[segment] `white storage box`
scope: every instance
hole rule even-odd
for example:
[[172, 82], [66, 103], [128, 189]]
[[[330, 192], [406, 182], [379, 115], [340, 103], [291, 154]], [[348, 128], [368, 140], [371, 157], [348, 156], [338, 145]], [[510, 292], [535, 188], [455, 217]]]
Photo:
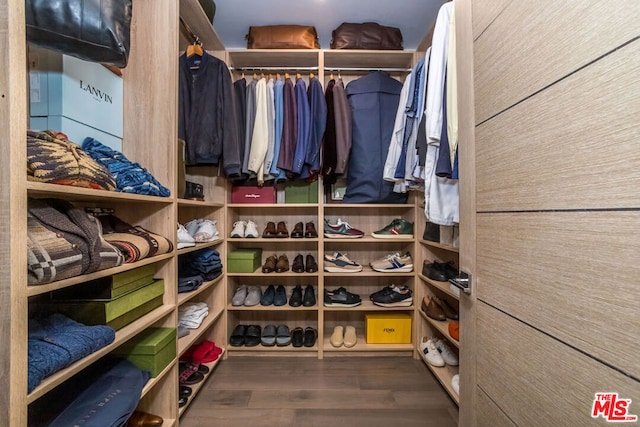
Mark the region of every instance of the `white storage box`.
[[[29, 57], [30, 105], [30, 117], [55, 117], [66, 118], [98, 130], [119, 139], [123, 137], [123, 82], [121, 77], [116, 75], [100, 64], [86, 61], [41, 48], [30, 47]], [[68, 134], [71, 140], [80, 144], [84, 138], [74, 141], [74, 137]], [[56, 129], [66, 133], [63, 129]]]

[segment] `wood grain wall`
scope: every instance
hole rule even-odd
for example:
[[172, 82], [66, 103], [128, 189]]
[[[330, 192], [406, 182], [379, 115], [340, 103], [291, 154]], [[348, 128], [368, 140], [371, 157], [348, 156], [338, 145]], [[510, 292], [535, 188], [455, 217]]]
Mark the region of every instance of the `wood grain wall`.
[[640, 224], [640, 2], [625, 0], [616, 3], [594, 0], [520, 2], [479, 0], [473, 3], [473, 49], [475, 109], [476, 245], [475, 290], [476, 338], [474, 350], [476, 361], [474, 416], [467, 425], [569, 426], [606, 425], [605, 419], [590, 418], [595, 392], [615, 392], [632, 401], [630, 413], [640, 415]]

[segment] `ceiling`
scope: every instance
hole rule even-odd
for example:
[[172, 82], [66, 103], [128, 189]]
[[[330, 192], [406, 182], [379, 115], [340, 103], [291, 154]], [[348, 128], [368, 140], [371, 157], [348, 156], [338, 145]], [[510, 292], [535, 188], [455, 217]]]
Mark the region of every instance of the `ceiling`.
[[434, 22], [439, 8], [444, 0], [301, 0], [294, 2], [283, 0], [248, 1], [228, 0], [215, 0], [216, 12], [213, 25], [225, 48], [246, 48], [245, 36], [250, 26], [285, 24], [312, 25], [316, 27], [321, 47], [328, 49], [331, 39], [331, 31], [344, 22], [376, 22], [382, 25], [397, 27], [402, 31], [405, 49], [415, 49]]

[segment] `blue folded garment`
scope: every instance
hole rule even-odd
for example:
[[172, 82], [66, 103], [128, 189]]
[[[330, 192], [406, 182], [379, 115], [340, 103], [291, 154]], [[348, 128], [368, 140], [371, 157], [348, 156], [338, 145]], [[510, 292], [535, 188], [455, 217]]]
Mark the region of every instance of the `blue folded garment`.
[[122, 153], [108, 147], [92, 138], [88, 137], [83, 141], [82, 146], [83, 150], [89, 154], [93, 159], [107, 168], [116, 179], [116, 190], [121, 192], [166, 197], [170, 197], [170, 191], [156, 180], [146, 169], [139, 164], [129, 161]]
[[59, 313], [55, 313], [48, 316], [41, 316], [30, 319], [29, 323], [28, 344], [28, 393], [38, 386], [43, 379], [90, 354], [112, 343], [115, 338], [115, 332], [113, 328], [104, 325], [88, 326], [77, 322]]
[[138, 405], [143, 388], [150, 377], [150, 373], [139, 369], [132, 363], [126, 359], [116, 360], [114, 365], [107, 369], [100, 375], [94, 378], [90, 386], [81, 391], [79, 395], [50, 423], [48, 427], [66, 427], [71, 426], [96, 427], [109, 427], [124, 426], [126, 422]]

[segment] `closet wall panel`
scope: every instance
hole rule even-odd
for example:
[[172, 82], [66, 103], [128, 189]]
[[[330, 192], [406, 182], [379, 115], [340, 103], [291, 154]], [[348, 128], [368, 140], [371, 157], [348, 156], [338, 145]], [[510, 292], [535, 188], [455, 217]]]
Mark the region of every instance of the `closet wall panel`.
[[[478, 371], [478, 377], [483, 389], [492, 400], [496, 401], [516, 425], [539, 426], [552, 426], [599, 425], [590, 416], [595, 393], [613, 390], [635, 402], [640, 401], [640, 389], [637, 382], [554, 339], [485, 304], [478, 304], [478, 362], [483, 364], [483, 369]], [[602, 426], [607, 424], [601, 419]]]
[[640, 35], [640, 10], [636, 0], [623, 0], [616, 2], [601, 0], [578, 0], [567, 2], [545, 0], [533, 2], [512, 1], [480, 36], [474, 45], [476, 102], [476, 123], [480, 123], [517, 102]]
[[489, 397], [484, 391], [479, 388], [476, 388], [477, 414], [477, 425], [480, 426], [503, 427], [514, 427], [516, 426], [506, 415]]
[[472, 30], [473, 40], [477, 39], [482, 33], [499, 15], [513, 0], [477, 0], [472, 2], [473, 26]]
[[489, 121], [477, 127], [477, 206], [480, 211], [526, 210], [539, 209], [626, 208], [640, 206], [640, 150], [637, 143], [637, 120], [640, 115], [640, 99], [635, 91], [640, 85], [640, 39], [616, 51]]
[[640, 248], [637, 231], [640, 227], [640, 212], [555, 212], [478, 215], [477, 247], [478, 251], [477, 288], [478, 298], [604, 362], [618, 367], [636, 378], [640, 378], [640, 343], [637, 338], [640, 331], [640, 318], [637, 314], [640, 298], [637, 285], [640, 274], [640, 266], [637, 261]]

